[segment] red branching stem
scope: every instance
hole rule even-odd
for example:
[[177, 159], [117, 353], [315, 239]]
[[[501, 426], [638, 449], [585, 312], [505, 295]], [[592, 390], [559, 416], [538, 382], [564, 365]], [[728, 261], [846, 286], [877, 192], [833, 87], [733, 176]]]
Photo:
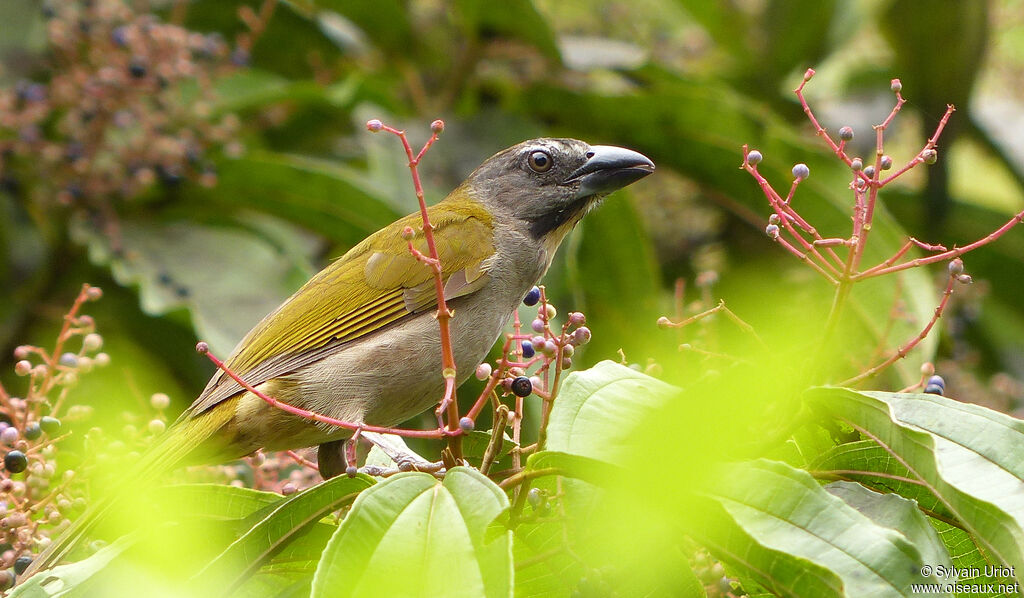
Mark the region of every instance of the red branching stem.
[[512, 344], [515, 335], [507, 335], [502, 351], [502, 358], [501, 362], [497, 368], [493, 369], [487, 383], [474, 404], [467, 414], [467, 416], [475, 421], [486, 403], [491, 394], [500, 382], [502, 376], [507, 369], [515, 365], [507, 360], [507, 356]]
[[876, 375], [904, 357], [926, 337], [941, 316], [953, 291], [953, 287], [956, 282], [956, 277], [950, 275], [941, 299], [928, 323], [924, 327], [915, 337], [899, 348], [887, 359], [875, 366], [855, 376], [840, 383], [839, 386], [851, 386]]
[[935, 131], [932, 136], [918, 154], [904, 166], [885, 179], [880, 182], [878, 186], [883, 187], [906, 172], [925, 161], [923, 155], [927, 150], [936, 148], [939, 137], [947, 124], [950, 117], [955, 110], [954, 105], [949, 104], [946, 111], [940, 120]]
[[[859, 280], [891, 273], [955, 258], [994, 241], [1018, 224], [1024, 222], [1024, 210], [1010, 218], [1005, 224], [988, 235], [970, 244], [934, 255], [907, 261], [897, 265], [889, 265], [896, 259], [890, 258], [881, 264], [853, 276], [852, 280]], [[906, 250], [901, 250], [903, 254]]]
[[447, 411], [449, 431], [453, 433], [459, 430], [459, 415], [456, 394], [456, 366], [451, 339], [450, 322], [453, 315], [447, 304], [444, 292], [443, 272], [433, 233], [434, 227], [430, 221], [418, 168], [420, 160], [438, 138], [440, 127], [437, 127], [418, 153], [414, 153], [405, 132], [383, 124], [381, 129], [397, 136], [400, 140], [407, 155], [409, 168], [420, 210], [423, 231], [428, 250], [429, 260], [422, 259], [422, 255], [410, 245], [410, 249], [418, 258], [433, 269], [437, 306], [436, 318], [439, 324], [442, 359], [442, 374], [445, 380], [445, 392], [439, 404], [438, 412]]
[[853, 257], [849, 274], [855, 273], [859, 266], [872, 225], [875, 206], [880, 188], [879, 177], [882, 170], [881, 165], [884, 149], [884, 133], [905, 102], [898, 90], [896, 94], [897, 102], [887, 117], [881, 124], [874, 126], [876, 134], [876, 153], [874, 165], [874, 172], [868, 185], [867, 197], [862, 218], [863, 218], [858, 237], [858, 243], [853, 248]]
[[[364, 424], [341, 420], [327, 416], [291, 405], [269, 396], [258, 390], [243, 379], [220, 360], [207, 350], [204, 354], [220, 369], [246, 390], [250, 392], [271, 406], [305, 419], [335, 426], [355, 431], [362, 430], [386, 434], [393, 434], [406, 437], [425, 438], [441, 438], [453, 434], [451, 431], [442, 429], [430, 430], [418, 430], [384, 427]], [[455, 435], [461, 432], [456, 428]]]
[[802, 252], [780, 236], [774, 240], [776, 241], [792, 254], [806, 263], [825, 278], [830, 284], [837, 284], [838, 281], [811, 259], [807, 254]]
[[317, 464], [314, 463], [303, 457], [296, 452], [292, 450], [287, 450], [286, 453], [291, 459], [300, 465], [307, 468], [317, 471], [319, 471]]

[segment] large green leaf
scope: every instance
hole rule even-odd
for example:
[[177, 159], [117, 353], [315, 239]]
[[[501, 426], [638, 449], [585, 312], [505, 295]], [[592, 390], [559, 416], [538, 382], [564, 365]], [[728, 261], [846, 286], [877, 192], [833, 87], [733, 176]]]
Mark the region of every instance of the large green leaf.
[[836, 388], [819, 388], [808, 391], [807, 400], [819, 411], [854, 426], [873, 439], [903, 465], [913, 477], [924, 485], [995, 561], [1015, 568], [1018, 581], [1024, 578], [1024, 422], [998, 412], [935, 395], [874, 392], [858, 392]]
[[362, 493], [324, 552], [313, 581], [312, 598], [368, 595], [481, 596], [509, 596], [512, 590], [512, 537], [510, 531], [489, 538], [487, 528], [509, 505], [504, 492], [483, 475], [471, 468], [457, 467], [449, 471], [441, 483], [428, 474], [413, 472], [396, 475]]
[[[139, 218], [120, 220], [120, 252], [113, 249], [109, 238], [82, 223], [74, 228], [77, 238], [88, 245], [90, 257], [95, 263], [108, 264], [116, 280], [123, 285], [138, 285], [142, 309], [150, 315], [161, 315], [184, 308], [190, 311], [198, 334], [221, 356], [227, 355], [244, 333], [291, 294], [312, 273], [307, 260], [242, 228], [204, 226], [183, 220], [168, 222]], [[290, 238], [284, 243], [301, 244], [302, 233], [294, 228], [278, 228], [277, 233]]]
[[778, 594], [788, 596], [903, 596], [909, 594], [911, 583], [926, 581], [920, 576], [921, 552], [902, 533], [877, 524], [839, 498], [828, 493], [807, 473], [779, 462], [760, 460], [723, 467], [710, 486], [702, 492], [710, 504], [702, 512], [691, 514], [696, 537], [724, 560], [746, 571], [757, 581]]
[[257, 514], [255, 523], [234, 542], [213, 559], [193, 580], [196, 588], [234, 587], [241, 583], [256, 569], [266, 562], [270, 555], [304, 532], [321, 518], [353, 501], [359, 493], [373, 485], [373, 479], [366, 476], [352, 478], [341, 476], [321, 483], [305, 491], [267, 507]]
[[636, 432], [635, 427], [679, 391], [673, 386], [611, 361], [603, 361], [588, 370], [575, 372], [567, 376], [560, 390], [550, 415], [546, 450], [568, 453], [620, 465], [624, 454], [622, 447]]

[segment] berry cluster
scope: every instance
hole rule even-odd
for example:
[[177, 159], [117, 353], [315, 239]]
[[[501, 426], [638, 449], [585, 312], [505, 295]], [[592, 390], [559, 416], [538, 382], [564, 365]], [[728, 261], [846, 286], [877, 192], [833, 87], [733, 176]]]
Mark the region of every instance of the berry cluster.
[[83, 0], [50, 4], [44, 7], [51, 59], [40, 81], [21, 80], [12, 88], [0, 89], [0, 181], [5, 191], [28, 194], [27, 199], [40, 206], [61, 205], [79, 207], [101, 218], [110, 218], [110, 201], [135, 199], [156, 182], [172, 187], [189, 178], [211, 187], [216, 183], [215, 169], [209, 157], [212, 150], [241, 151], [233, 139], [240, 123], [234, 114], [216, 115], [213, 110], [213, 82], [232, 68], [228, 46], [218, 34], [199, 34], [144, 12], [148, 3], [117, 0]]
[[79, 407], [64, 408], [70, 391], [82, 375], [110, 363], [110, 357], [102, 351], [103, 337], [97, 333], [93, 318], [79, 312], [86, 302], [98, 300], [103, 294], [99, 288], [85, 284], [66, 316], [52, 350], [30, 345], [21, 345], [15, 349], [15, 374], [28, 379], [23, 397], [13, 396], [0, 384], [0, 448], [5, 451], [0, 479], [0, 567], [0, 587], [9, 587], [15, 579], [31, 562], [33, 553], [47, 545], [52, 534], [59, 533], [70, 524], [69, 518], [84, 509], [86, 501], [80, 490], [72, 485], [74, 473], [68, 469], [58, 476], [57, 442], [66, 436], [63, 423], [87, 416], [87, 410]]

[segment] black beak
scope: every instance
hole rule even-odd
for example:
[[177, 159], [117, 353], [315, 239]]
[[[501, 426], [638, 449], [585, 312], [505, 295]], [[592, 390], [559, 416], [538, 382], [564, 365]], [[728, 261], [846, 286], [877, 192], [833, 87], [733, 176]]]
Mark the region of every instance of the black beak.
[[619, 147], [617, 146], [591, 146], [587, 154], [588, 160], [561, 184], [566, 185], [578, 183], [579, 187], [575, 194], [575, 199], [606, 194], [626, 186], [652, 173], [655, 168], [654, 163], [647, 157], [637, 152]]

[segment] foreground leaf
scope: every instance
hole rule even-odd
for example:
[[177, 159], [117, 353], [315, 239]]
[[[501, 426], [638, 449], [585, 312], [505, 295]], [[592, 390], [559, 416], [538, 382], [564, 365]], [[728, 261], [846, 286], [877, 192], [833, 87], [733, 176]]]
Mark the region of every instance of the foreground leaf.
[[877, 443], [903, 465], [914, 479], [919, 480], [978, 543], [983, 550], [999, 563], [1014, 567], [1018, 581], [1024, 580], [1024, 422], [998, 412], [935, 395], [853, 391], [839, 388], [817, 388], [808, 392], [809, 403], [821, 412], [852, 425]]
[[679, 390], [671, 385], [611, 361], [603, 361], [588, 370], [571, 373], [564, 382], [552, 409], [548, 427], [546, 450], [573, 454], [620, 465], [623, 458], [622, 446], [635, 431], [635, 427], [660, 406], [664, 405]]
[[840, 499], [828, 493], [807, 473], [779, 462], [760, 460], [725, 467], [704, 495], [709, 499], [706, 508], [690, 523], [697, 537], [722, 559], [749, 573], [755, 580], [779, 595], [792, 596], [903, 596], [909, 594], [911, 583], [926, 581], [918, 574], [922, 561], [921, 553], [906, 537], [892, 529], [877, 524]]
[[487, 528], [509, 505], [504, 492], [482, 474], [470, 468], [456, 467], [449, 471], [441, 483], [428, 474], [412, 472], [391, 477], [360, 495], [344, 522], [328, 544], [314, 576], [312, 598], [371, 595], [392, 596], [412, 595], [429, 596], [510, 596], [512, 586], [511, 531], [492, 538], [486, 537]]

